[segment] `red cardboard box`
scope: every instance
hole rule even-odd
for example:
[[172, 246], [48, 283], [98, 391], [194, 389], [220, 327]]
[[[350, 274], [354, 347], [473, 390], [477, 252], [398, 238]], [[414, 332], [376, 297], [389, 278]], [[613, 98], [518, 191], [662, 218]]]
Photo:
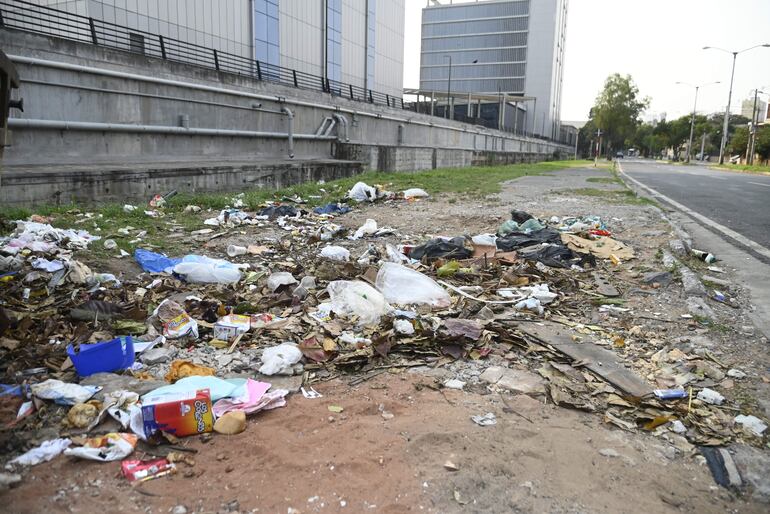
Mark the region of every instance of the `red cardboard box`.
[[187, 436], [212, 431], [214, 422], [210, 394], [208, 389], [163, 396], [142, 404], [143, 425], [145, 433], [148, 437], [159, 431], [170, 433], [176, 436]]

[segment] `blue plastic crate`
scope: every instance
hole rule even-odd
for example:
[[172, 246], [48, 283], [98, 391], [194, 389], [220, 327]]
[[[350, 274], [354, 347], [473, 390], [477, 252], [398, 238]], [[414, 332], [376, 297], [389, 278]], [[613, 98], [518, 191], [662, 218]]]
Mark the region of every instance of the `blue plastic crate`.
[[135, 358], [134, 346], [131, 336], [122, 336], [110, 341], [87, 344], [81, 344], [77, 353], [71, 343], [67, 348], [67, 353], [73, 364], [79, 376], [85, 377], [100, 372], [112, 372], [128, 368], [133, 365]]

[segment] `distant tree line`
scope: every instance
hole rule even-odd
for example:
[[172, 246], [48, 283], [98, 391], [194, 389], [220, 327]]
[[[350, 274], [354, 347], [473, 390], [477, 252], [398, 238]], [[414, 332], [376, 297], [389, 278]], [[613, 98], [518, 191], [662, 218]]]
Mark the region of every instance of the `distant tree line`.
[[[629, 75], [614, 74], [608, 77], [589, 114], [589, 121], [580, 130], [578, 152], [585, 157], [592, 157], [596, 152], [597, 130], [602, 130], [602, 155], [611, 158], [618, 151], [626, 151], [632, 147], [641, 155], [647, 157], [658, 157], [672, 152], [675, 158], [685, 159], [690, 131], [691, 114], [670, 121], [664, 120], [643, 123], [640, 117], [649, 104], [649, 98], [640, 97], [638, 88]], [[708, 115], [696, 115], [695, 120], [691, 158], [693, 159], [700, 153], [703, 134], [705, 135], [704, 155], [719, 155], [724, 113], [715, 113]], [[748, 117], [730, 115], [726, 156], [740, 155], [745, 157], [749, 138]], [[759, 126], [755, 143], [755, 152], [764, 164], [770, 159], [770, 126]]]

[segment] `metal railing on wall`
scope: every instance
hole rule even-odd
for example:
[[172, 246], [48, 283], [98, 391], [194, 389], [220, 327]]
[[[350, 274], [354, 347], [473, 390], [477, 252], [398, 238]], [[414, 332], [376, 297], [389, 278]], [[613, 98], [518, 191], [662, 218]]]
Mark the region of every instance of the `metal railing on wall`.
[[402, 109], [406, 108], [402, 98], [318, 76], [207, 47], [69, 12], [20, 0], [0, 0], [0, 28], [15, 29], [87, 43], [179, 63], [207, 68], [226, 73], [245, 76], [262, 81], [275, 83], [291, 87], [322, 92], [353, 100]]

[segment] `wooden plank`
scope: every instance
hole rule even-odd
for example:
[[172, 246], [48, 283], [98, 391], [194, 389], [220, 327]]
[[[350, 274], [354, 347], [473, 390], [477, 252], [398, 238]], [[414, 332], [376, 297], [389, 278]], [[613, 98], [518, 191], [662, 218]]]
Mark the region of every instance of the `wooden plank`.
[[569, 328], [550, 322], [543, 322], [543, 324], [530, 323], [525, 326], [519, 326], [519, 330], [544, 342], [572, 359], [579, 362], [593, 372], [605, 379], [614, 386], [635, 397], [642, 397], [652, 394], [652, 387], [645, 382], [640, 376], [624, 367], [616, 354], [588, 341], [576, 342], [571, 339], [572, 333]]

